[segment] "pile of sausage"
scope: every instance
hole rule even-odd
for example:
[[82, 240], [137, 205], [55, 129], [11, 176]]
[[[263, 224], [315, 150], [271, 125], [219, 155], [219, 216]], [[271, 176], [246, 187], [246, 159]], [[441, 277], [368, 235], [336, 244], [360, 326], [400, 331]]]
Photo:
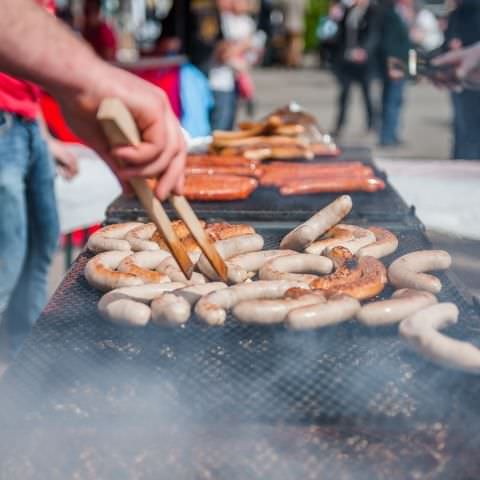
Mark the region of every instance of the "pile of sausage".
[[275, 159], [279, 160], [300, 159], [310, 160], [317, 156], [334, 156], [339, 154], [338, 148], [332, 141], [330, 136], [322, 134], [314, 117], [304, 111], [286, 106], [275, 111], [258, 122], [244, 122], [239, 125], [240, 130], [235, 132], [225, 131], [218, 131], [214, 132], [211, 152], [222, 155], [242, 155], [250, 159], [259, 160], [268, 160]]
[[[321, 133], [314, 117], [292, 105], [277, 110], [260, 121], [240, 124], [240, 131], [218, 131], [214, 132], [209, 154], [203, 155], [190, 155], [187, 159], [185, 195], [189, 200], [204, 201], [217, 201], [242, 200], [250, 196], [258, 186], [277, 187], [283, 195], [299, 195], [319, 193], [345, 193], [358, 191], [373, 192], [386, 188], [384, 182], [376, 177], [372, 169], [359, 162], [342, 162], [323, 164], [300, 164], [292, 160], [311, 160], [317, 156], [336, 156], [340, 152], [329, 136]], [[264, 161], [280, 160], [266, 165]]]
[[[241, 323], [264, 325], [281, 324], [296, 330], [319, 328], [355, 319], [364, 325], [371, 327], [399, 324], [400, 335], [418, 351], [437, 363], [469, 371], [480, 372], [480, 351], [470, 344], [458, 341], [441, 334], [439, 330], [457, 321], [459, 311], [454, 304], [437, 303], [436, 295], [443, 288], [439, 279], [424, 272], [448, 269], [452, 261], [447, 252], [434, 250], [409, 253], [393, 261], [387, 269], [380, 259], [396, 251], [399, 242], [392, 232], [379, 227], [364, 228], [340, 223], [352, 208], [351, 198], [345, 194], [286, 235], [276, 250], [263, 250], [264, 240], [248, 225], [213, 224], [204, 226], [228, 266], [228, 285], [221, 282], [182, 222], [176, 222], [174, 227], [196, 265], [196, 272], [188, 281], [179, 269], [161, 237], [151, 224], [129, 223], [109, 226], [97, 232], [89, 239], [88, 248], [98, 254], [89, 260], [85, 268], [85, 276], [90, 285], [105, 292], [98, 305], [100, 313], [109, 321], [126, 326], [146, 326], [149, 322], [163, 326], [181, 326], [193, 317], [208, 326], [219, 326], [225, 324], [229, 311]], [[390, 299], [365, 302], [378, 296], [388, 283], [397, 289]]]
[[266, 164], [240, 156], [223, 156], [210, 154], [208, 155], [190, 155], [187, 159], [187, 177], [185, 194], [189, 199], [206, 201], [241, 200], [247, 198], [259, 186], [278, 188], [282, 195], [297, 195], [362, 191], [367, 192], [375, 192], [385, 188], [385, 182], [376, 176], [372, 168], [360, 162], [350, 161], [308, 164], [300, 164], [293, 162], [273, 162]]

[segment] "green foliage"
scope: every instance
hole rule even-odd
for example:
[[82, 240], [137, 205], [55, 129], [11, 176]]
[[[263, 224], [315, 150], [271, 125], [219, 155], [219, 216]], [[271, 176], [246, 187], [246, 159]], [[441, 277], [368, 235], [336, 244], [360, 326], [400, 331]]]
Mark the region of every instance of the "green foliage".
[[316, 37], [316, 29], [320, 18], [328, 13], [329, 0], [309, 0], [308, 3], [306, 15], [305, 42], [306, 50], [314, 50], [318, 45]]

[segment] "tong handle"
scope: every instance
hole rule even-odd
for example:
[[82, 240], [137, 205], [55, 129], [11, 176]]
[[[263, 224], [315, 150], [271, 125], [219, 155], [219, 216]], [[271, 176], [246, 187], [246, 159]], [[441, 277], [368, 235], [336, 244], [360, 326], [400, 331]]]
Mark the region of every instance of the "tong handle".
[[[169, 218], [160, 202], [149, 187], [146, 180], [141, 178], [132, 178], [130, 183], [141, 203], [146, 210], [149, 217], [155, 224], [164, 238], [170, 250], [186, 277], [190, 279], [193, 272], [194, 266], [189, 257], [184, 246], [179, 239], [172, 226]], [[139, 131], [132, 115], [120, 99], [116, 98], [108, 98], [103, 100], [98, 111], [97, 116], [110, 145], [113, 147], [125, 145], [131, 145], [135, 146], [140, 144], [141, 140]]]

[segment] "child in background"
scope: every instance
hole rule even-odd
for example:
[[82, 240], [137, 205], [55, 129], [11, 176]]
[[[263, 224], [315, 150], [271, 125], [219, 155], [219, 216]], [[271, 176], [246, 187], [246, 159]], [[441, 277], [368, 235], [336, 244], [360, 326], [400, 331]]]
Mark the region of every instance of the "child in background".
[[254, 6], [252, 0], [238, 0], [232, 1], [224, 0], [219, 2], [223, 40], [217, 56], [221, 63], [211, 70], [210, 80], [217, 104], [213, 116], [213, 129], [233, 130], [239, 96], [245, 99], [251, 106], [254, 96], [254, 86], [249, 71], [252, 65], [259, 61], [265, 41], [265, 33], [256, 31], [256, 24], [252, 17]]

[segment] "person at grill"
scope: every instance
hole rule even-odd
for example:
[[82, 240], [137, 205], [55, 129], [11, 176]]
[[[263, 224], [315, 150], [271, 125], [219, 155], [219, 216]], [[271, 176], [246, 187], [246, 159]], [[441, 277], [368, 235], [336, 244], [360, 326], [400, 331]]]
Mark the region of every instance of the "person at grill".
[[[460, 92], [452, 92], [452, 102], [454, 111], [453, 126], [454, 139], [452, 153], [452, 158], [470, 160], [480, 159], [480, 138], [478, 134], [480, 127], [480, 92], [470, 89], [464, 89]], [[451, 13], [448, 19], [448, 27], [446, 33], [445, 46], [450, 50], [455, 50], [473, 45], [480, 40], [480, 3], [476, 0], [457, 0], [455, 9]]]
[[[160, 90], [141, 80], [104, 62], [82, 41], [32, 0], [3, 0], [0, 21], [0, 157], [0, 317], [15, 336], [14, 349], [19, 347], [44, 306], [46, 295], [46, 282], [48, 267], [58, 240], [58, 224], [53, 186], [54, 173], [37, 118], [38, 110], [38, 84], [54, 96], [61, 106], [64, 114], [74, 132], [99, 153], [123, 182], [134, 176], [159, 177], [156, 194], [162, 200], [172, 191], [182, 193], [186, 148], [182, 132], [165, 96]], [[116, 97], [123, 101], [133, 114], [141, 132], [143, 142], [136, 147], [121, 147], [110, 149], [95, 116], [102, 99]], [[126, 166], [120, 170], [117, 166], [117, 160], [122, 160]]]
[[372, 130], [374, 121], [374, 111], [370, 92], [372, 71], [372, 63], [378, 42], [377, 12], [370, 0], [356, 0], [353, 5], [345, 10], [343, 19], [339, 24], [339, 30], [336, 48], [336, 57], [333, 62], [333, 69], [339, 83], [338, 110], [334, 132], [334, 136], [340, 136], [345, 124], [351, 87], [355, 83], [359, 84], [364, 98], [367, 130]]

